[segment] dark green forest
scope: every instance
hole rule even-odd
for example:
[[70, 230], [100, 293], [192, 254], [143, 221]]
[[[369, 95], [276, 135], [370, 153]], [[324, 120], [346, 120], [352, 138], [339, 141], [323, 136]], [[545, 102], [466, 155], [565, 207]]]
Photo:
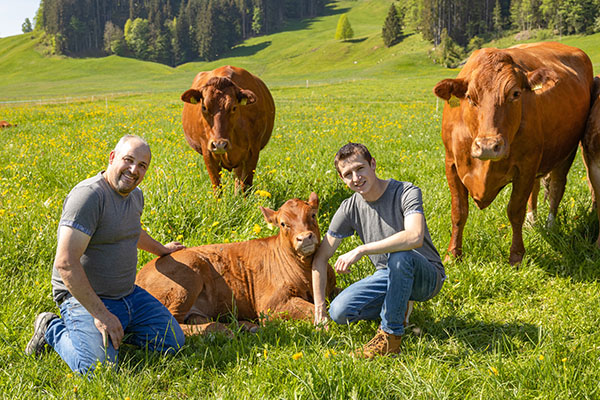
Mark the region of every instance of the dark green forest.
[[[114, 54], [158, 62], [174, 66], [193, 60], [215, 60], [248, 37], [273, 33], [283, 29], [288, 21], [311, 18], [331, 12], [331, 0], [42, 0], [35, 21], [35, 29], [43, 32], [53, 53], [73, 56]], [[402, 31], [409, 30], [422, 33], [423, 37], [442, 49], [440, 60], [458, 59], [484, 41], [498, 37], [508, 31], [549, 30], [551, 35], [586, 34], [600, 30], [600, 0], [406, 0], [398, 2], [390, 1], [396, 8]]]

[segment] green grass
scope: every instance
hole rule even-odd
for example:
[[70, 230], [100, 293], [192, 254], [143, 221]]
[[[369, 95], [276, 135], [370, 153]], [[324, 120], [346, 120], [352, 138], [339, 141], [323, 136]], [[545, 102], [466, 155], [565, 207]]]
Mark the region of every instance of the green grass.
[[[219, 335], [191, 339], [175, 357], [163, 357], [134, 348], [123, 348], [117, 371], [101, 368], [92, 381], [73, 374], [55, 352], [38, 360], [24, 356], [23, 350], [31, 335], [33, 319], [39, 311], [56, 310], [51, 298], [50, 277], [55, 248], [57, 226], [63, 199], [74, 184], [104, 168], [112, 145], [125, 133], [141, 134], [150, 141], [154, 159], [142, 187], [147, 201], [142, 221], [152, 235], [163, 242], [178, 238], [188, 245], [244, 240], [271, 235], [258, 206], [277, 208], [290, 197], [307, 198], [312, 190], [320, 196], [319, 223], [323, 232], [341, 200], [350, 194], [333, 172], [332, 155], [348, 140], [365, 142], [377, 159], [379, 176], [411, 181], [422, 187], [428, 224], [436, 247], [443, 253], [450, 239], [450, 198], [443, 167], [444, 151], [440, 136], [441, 112], [430, 90], [438, 80], [457, 74], [427, 63], [427, 45], [413, 35], [400, 48], [382, 49], [384, 62], [365, 54], [371, 63], [347, 64], [309, 51], [318, 45], [367, 51], [378, 40], [377, 23], [369, 28], [365, 9], [385, 15], [384, 1], [340, 2], [339, 8], [354, 7], [347, 13], [356, 33], [368, 39], [352, 44], [332, 41], [337, 15], [322, 17], [283, 40], [278, 35], [250, 40], [250, 46], [269, 39], [271, 46], [245, 58], [233, 58], [226, 61], [253, 69], [262, 65], [277, 106], [275, 130], [260, 158], [254, 187], [271, 193], [271, 197], [235, 195], [232, 175], [225, 174], [223, 196], [215, 199], [201, 157], [185, 144], [180, 123], [182, 104], [178, 97], [196, 72], [209, 64], [193, 63], [176, 69], [114, 57], [99, 60], [35, 59], [27, 36], [0, 39], [0, 73], [3, 91], [14, 97], [20, 86], [38, 87], [42, 96], [109, 93], [128, 83], [132, 91], [154, 90], [158, 92], [100, 101], [40, 106], [11, 105], [0, 107], [0, 117], [20, 126], [0, 131], [0, 276], [0, 385], [3, 398], [168, 399], [173, 398], [268, 399], [508, 399], [594, 399], [600, 397], [599, 251], [592, 246], [598, 231], [580, 156], [572, 168], [555, 230], [543, 227], [549, 206], [540, 198], [539, 223], [523, 231], [527, 253], [520, 269], [508, 265], [511, 231], [505, 211], [511, 187], [505, 188], [489, 208], [480, 212], [472, 203], [465, 233], [464, 260], [446, 264], [448, 279], [438, 297], [416, 305], [412, 320], [423, 333], [406, 335], [399, 358], [383, 358], [370, 362], [354, 359], [349, 353], [372, 337], [377, 323], [363, 322], [316, 332], [308, 322], [270, 322], [256, 335], [239, 333], [231, 340]], [[600, 61], [597, 35], [562, 39], [587, 50], [595, 64]], [[369, 273], [372, 267], [362, 259], [348, 276], [337, 277], [340, 288]], [[39, 69], [7, 72], [4, 66], [21, 64], [26, 54]], [[300, 38], [294, 52], [283, 45], [294, 37]], [[339, 252], [348, 251], [357, 239], [345, 240]], [[139, 267], [152, 257], [140, 252]], [[294, 61], [276, 64], [287, 53]]]

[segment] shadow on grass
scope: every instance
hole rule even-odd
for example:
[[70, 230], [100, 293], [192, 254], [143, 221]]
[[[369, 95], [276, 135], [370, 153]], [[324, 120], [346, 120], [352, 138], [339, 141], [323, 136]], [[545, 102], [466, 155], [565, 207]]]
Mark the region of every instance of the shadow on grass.
[[272, 41], [266, 41], [264, 42], [249, 46], [245, 45], [241, 45], [234, 47], [228, 56], [235, 57], [248, 57], [253, 55], [266, 48], [271, 45]]
[[[596, 210], [577, 212], [578, 216], [568, 221], [563, 218], [551, 228], [546, 228], [544, 223], [541, 219], [535, 229], [546, 243], [545, 245], [533, 243], [527, 250], [527, 255], [532, 261], [550, 274], [565, 277], [569, 277], [576, 281], [596, 281], [600, 276], [600, 270], [598, 261], [600, 257], [600, 251], [596, 248], [595, 243], [599, 231]], [[548, 245], [552, 251], [546, 250]]]

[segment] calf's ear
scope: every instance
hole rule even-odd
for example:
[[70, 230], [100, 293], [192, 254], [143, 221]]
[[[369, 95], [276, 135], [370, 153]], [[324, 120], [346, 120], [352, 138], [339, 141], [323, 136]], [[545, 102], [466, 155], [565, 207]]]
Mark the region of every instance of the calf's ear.
[[181, 95], [181, 100], [187, 103], [194, 104], [201, 102], [202, 98], [202, 92], [198, 90], [194, 89], [189, 89]]
[[559, 79], [558, 74], [554, 71], [547, 68], [538, 68], [537, 70], [531, 71], [527, 73], [527, 77], [526, 88], [535, 91], [543, 88], [548, 89], [552, 88], [558, 83]]
[[308, 204], [313, 208], [318, 209], [319, 202], [317, 194], [314, 192], [312, 192], [309, 197]]
[[261, 206], [260, 209], [264, 217], [266, 222], [271, 224], [273, 225], [277, 225], [277, 212], [271, 209], [267, 208]]
[[238, 101], [241, 105], [245, 105], [255, 103], [256, 101], [256, 96], [252, 91], [243, 89], [240, 89], [237, 95]]
[[433, 90], [435, 95], [440, 98], [448, 101], [453, 96], [460, 98], [464, 98], [466, 92], [468, 88], [467, 82], [462, 79], [445, 79], [436, 84]]

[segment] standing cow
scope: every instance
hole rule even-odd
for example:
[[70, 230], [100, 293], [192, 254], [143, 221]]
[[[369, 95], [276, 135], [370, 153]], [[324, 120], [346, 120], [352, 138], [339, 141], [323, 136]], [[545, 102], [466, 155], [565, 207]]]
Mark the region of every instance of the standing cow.
[[269, 141], [274, 124], [275, 108], [273, 99], [266, 85], [256, 76], [241, 68], [230, 66], [224, 66], [208, 72], [200, 72], [195, 78], [191, 88], [182, 94], [181, 99], [185, 102], [182, 115], [182, 123], [186, 139], [191, 147], [203, 156], [213, 188], [220, 186], [220, 169], [234, 170], [239, 184], [245, 189], [251, 186], [260, 151]]
[[462, 254], [462, 234], [468, 215], [468, 193], [480, 209], [487, 207], [505, 185], [511, 182], [513, 186], [507, 212], [513, 231], [509, 262], [514, 265], [521, 262], [525, 251], [522, 236], [522, 231], [528, 199], [531, 212], [535, 211], [540, 177], [549, 174], [550, 219], [554, 218], [564, 191], [568, 172], [583, 134], [589, 110], [593, 80], [592, 65], [587, 55], [581, 50], [554, 42], [517, 45], [507, 49], [486, 48], [475, 51], [455, 79], [444, 79], [435, 86], [434, 94], [447, 101], [443, 111], [442, 134], [446, 154], [445, 159], [446, 174], [451, 194], [452, 210], [452, 234], [448, 252], [457, 257]]
[[[271, 314], [276, 317], [313, 320], [314, 316], [312, 285], [312, 260], [320, 242], [320, 234], [317, 222], [318, 196], [312, 192], [307, 203], [299, 199], [290, 199], [277, 211], [260, 207], [267, 222], [279, 227], [279, 233], [271, 237], [236, 243], [214, 244], [189, 248], [152, 260], [141, 269], [136, 278], [136, 284], [145, 289], [165, 305], [181, 325], [187, 336], [213, 330], [225, 330], [225, 326], [209, 320], [234, 314], [241, 321], [255, 320], [263, 315]], [[327, 272], [327, 296], [335, 290], [335, 275], [330, 265]]]

